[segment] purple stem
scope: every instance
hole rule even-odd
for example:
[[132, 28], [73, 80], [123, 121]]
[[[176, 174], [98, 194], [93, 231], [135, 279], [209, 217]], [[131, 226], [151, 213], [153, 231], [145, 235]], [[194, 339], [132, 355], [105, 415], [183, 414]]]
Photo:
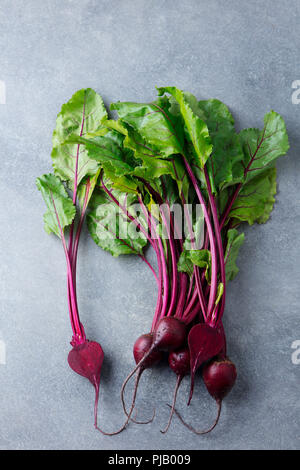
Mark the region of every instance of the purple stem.
[[[219, 262], [220, 268], [221, 280], [224, 289], [221, 302], [221, 306], [219, 315], [222, 316], [225, 307], [226, 291], [226, 283], [225, 268], [223, 248], [221, 233], [217, 210], [214, 196], [213, 196], [207, 170], [204, 166], [204, 172], [206, 180], [208, 195], [214, 223], [216, 239], [219, 255]], [[214, 308], [210, 319], [213, 326], [216, 320], [215, 315], [215, 310]]]
[[160, 314], [160, 318], [161, 318], [166, 315], [167, 307], [168, 303], [169, 289], [169, 284], [167, 268], [164, 249], [160, 236], [158, 235], [157, 226], [151, 213], [149, 213], [150, 219], [154, 229], [157, 234], [158, 238], [157, 241], [159, 250], [161, 266], [162, 268], [162, 279], [163, 293], [162, 308]]
[[[163, 278], [162, 275], [162, 264], [160, 255], [160, 251], [158, 245], [157, 240], [153, 239], [154, 244], [153, 247], [155, 251], [157, 258], [158, 267], [159, 273], [159, 278], [158, 295], [155, 313], [153, 319], [151, 331], [153, 331], [154, 330], [159, 317], [162, 301]], [[153, 224], [148, 211], [143, 202], [141, 197], [139, 196], [138, 195], [138, 199], [141, 206], [144, 214], [147, 220], [148, 225], [150, 229], [151, 234], [153, 229], [154, 230]]]
[[192, 291], [194, 279], [194, 272], [193, 272], [191, 277], [190, 279], [190, 283], [188, 292], [186, 298], [186, 305], [189, 302]]
[[85, 336], [82, 330], [82, 327], [80, 323], [79, 314], [77, 309], [76, 296], [74, 293], [74, 289], [72, 271], [69, 255], [63, 231], [60, 222], [55, 203], [52, 193], [51, 192], [51, 197], [61, 236], [62, 241], [67, 263], [67, 272], [69, 287], [68, 291], [70, 300], [71, 310], [70, 314], [72, 317], [73, 321], [71, 321], [71, 325], [74, 323], [75, 332], [76, 336], [76, 343], [80, 344], [85, 341]]
[[76, 280], [76, 276], [77, 258], [79, 242], [80, 237], [83, 224], [87, 207], [89, 194], [91, 188], [90, 179], [87, 180], [85, 195], [84, 201], [80, 218], [74, 243], [73, 254], [72, 271], [74, 279]]
[[187, 324], [191, 323], [198, 314], [200, 314], [201, 316], [200, 306], [198, 302], [197, 303], [194, 307], [189, 313], [189, 314], [184, 316], [184, 322]]
[[172, 238], [167, 221], [163, 210], [160, 209], [161, 216], [166, 229], [169, 240], [170, 250], [171, 254], [172, 270], [173, 275], [172, 276], [172, 288], [171, 299], [169, 309], [167, 315], [167, 316], [171, 316], [175, 305], [177, 295], [178, 275], [177, 267], [176, 252], [173, 236]]
[[146, 257], [138, 253], [138, 256], [145, 262], [152, 272], [154, 276], [157, 283], [159, 289], [159, 280], [155, 271], [153, 267], [150, 262], [146, 259]]
[[183, 314], [184, 307], [186, 295], [187, 286], [188, 282], [188, 277], [186, 273], [179, 273], [179, 280], [180, 292], [179, 297], [177, 302], [177, 306], [175, 314], [175, 317], [182, 318]]
[[211, 287], [209, 297], [208, 307], [207, 312], [208, 317], [214, 306], [216, 293], [217, 289], [217, 256], [214, 237], [212, 226], [210, 220], [205, 203], [204, 199], [202, 195], [196, 178], [185, 156], [183, 155], [184, 164], [186, 168], [195, 190], [203, 211], [207, 227], [210, 244], [211, 253], [212, 259], [212, 272]]
[[[198, 294], [201, 307], [204, 318], [206, 319], [207, 313], [207, 307], [205, 299], [203, 293], [202, 286], [200, 280], [199, 271], [198, 267], [194, 265], [193, 269], [193, 273], [195, 278], [196, 287]], [[186, 206], [186, 202], [183, 194], [181, 194], [181, 198], [183, 202], [184, 206], [184, 213], [185, 213], [188, 225], [189, 233], [190, 233], [192, 249], [195, 249], [196, 245], [195, 244], [194, 236], [191, 219], [187, 209]]]
[[[77, 150], [75, 166], [74, 179], [73, 199], [73, 203], [76, 207], [77, 196], [78, 178], [78, 174], [79, 154], [80, 144], [77, 145]], [[70, 260], [71, 266], [73, 262], [73, 242], [74, 224], [75, 220], [73, 222], [70, 229], [69, 242], [69, 249], [68, 249]], [[85, 113], [86, 97], [84, 97], [82, 122], [81, 124], [80, 135], [81, 137], [83, 133], [83, 129], [85, 121]]]
[[235, 201], [241, 189], [242, 185], [242, 183], [240, 183], [237, 187], [231, 199], [227, 205], [225, 210], [222, 216], [220, 224], [220, 229], [221, 231], [223, 227], [228, 216]]
[[198, 295], [197, 289], [196, 288], [193, 292], [192, 296], [187, 306], [184, 311], [183, 316], [183, 318], [186, 318], [190, 312], [193, 307], [194, 304], [197, 299]]

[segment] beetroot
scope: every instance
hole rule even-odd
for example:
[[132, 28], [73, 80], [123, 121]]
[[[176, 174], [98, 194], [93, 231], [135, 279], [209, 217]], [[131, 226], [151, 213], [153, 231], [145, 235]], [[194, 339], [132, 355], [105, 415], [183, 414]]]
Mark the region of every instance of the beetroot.
[[[186, 326], [183, 322], [174, 317], [163, 317], [158, 322], [152, 333], [142, 335], [136, 340], [133, 351], [135, 359], [137, 363], [135, 368], [133, 370], [127, 377], [122, 385], [121, 394], [121, 398], [123, 406], [127, 419], [120, 429], [112, 433], [103, 432], [99, 427], [98, 429], [106, 435], [113, 435], [118, 434], [125, 429], [129, 422], [134, 409], [137, 390], [141, 374], [147, 368], [158, 362], [161, 358], [161, 351], [172, 351], [180, 347], [186, 340], [187, 331]], [[129, 380], [136, 373], [137, 373], [131, 407], [129, 412], [127, 413], [124, 397], [125, 388]]]
[[[141, 366], [144, 366], [146, 362], [153, 353], [155, 351], [172, 351], [180, 347], [186, 339], [187, 332], [186, 325], [181, 321], [174, 317], [163, 317], [158, 322], [152, 334], [153, 336], [153, 340], [149, 349], [141, 358], [133, 370], [125, 380], [122, 388], [126, 385], [129, 380]], [[142, 339], [141, 342], [142, 347], [138, 349], [140, 337], [137, 341], [138, 341], [135, 354], [138, 359], [144, 350]], [[154, 359], [157, 357], [154, 354]]]
[[72, 350], [69, 352], [68, 359], [69, 366], [78, 374], [87, 378], [94, 385], [100, 381], [100, 376], [104, 355], [102, 348], [99, 343], [92, 341], [85, 340], [85, 342], [77, 346], [74, 346]]
[[184, 376], [190, 372], [190, 357], [189, 348], [185, 347], [175, 351], [170, 352], [168, 359], [169, 366], [177, 376], [177, 379], [174, 391], [173, 401], [168, 422], [164, 430], [160, 430], [163, 434], [167, 432], [170, 426], [174, 413], [176, 402], [178, 390]]
[[177, 376], [181, 376], [182, 378], [190, 372], [190, 355], [188, 347], [184, 347], [180, 349], [175, 351], [170, 352], [168, 359], [169, 366]]
[[221, 413], [222, 401], [231, 390], [235, 383], [237, 375], [236, 368], [232, 361], [226, 358], [217, 357], [206, 364], [203, 368], [203, 379], [209, 393], [216, 400], [218, 408], [217, 416], [212, 426], [206, 430], [202, 431], [195, 430], [192, 426], [186, 423], [176, 409], [175, 412], [183, 424], [194, 433], [198, 435], [206, 434], [212, 431], [218, 423]]
[[218, 358], [211, 361], [203, 367], [203, 379], [209, 393], [218, 403], [222, 401], [225, 397], [231, 390], [235, 383], [237, 375], [236, 368], [233, 362], [227, 358], [223, 359]]
[[158, 323], [154, 331], [153, 336], [153, 341], [152, 348], [157, 348], [163, 351], [171, 351], [175, 350], [181, 346], [186, 339], [187, 331], [185, 324], [181, 321], [174, 317], [163, 317]]
[[[136, 341], [133, 348], [133, 353], [136, 364], [138, 364], [144, 357], [151, 347], [153, 343], [153, 336], [152, 332], [147, 334], [142, 334]], [[154, 365], [161, 360], [162, 356], [161, 350], [154, 349], [151, 353], [145, 360], [141, 367], [146, 368], [150, 367]]]
[[[127, 426], [130, 420], [131, 420], [138, 424], [147, 424], [153, 421], [155, 414], [155, 412], [150, 420], [143, 422], [138, 421], [132, 418], [132, 414], [134, 410], [138, 387], [141, 376], [144, 370], [158, 363], [162, 358], [162, 352], [153, 345], [154, 339], [154, 333], [148, 333], [140, 336], [136, 341], [133, 348], [133, 353], [135, 361], [137, 365], [133, 371], [128, 375], [123, 384], [121, 390], [121, 399], [124, 412], [127, 417], [124, 424], [116, 431], [109, 433], [104, 431], [98, 427], [97, 429], [105, 435], [112, 436], [121, 433]], [[127, 411], [124, 396], [127, 383], [136, 371], [136, 376], [133, 395], [131, 405], [129, 412]]]
[[97, 413], [99, 397], [99, 389], [101, 369], [104, 358], [103, 350], [99, 343], [92, 341], [85, 340], [83, 344], [75, 345], [68, 355], [68, 362], [71, 369], [80, 375], [87, 378], [92, 383], [95, 388], [95, 392], [94, 419], [94, 424], [97, 428]]
[[[121, 393], [121, 397], [124, 411], [127, 416], [131, 415], [135, 405], [136, 396], [139, 383], [141, 376], [144, 370], [153, 366], [162, 360], [162, 352], [155, 348], [139, 368], [137, 372], [134, 389], [131, 407], [129, 413], [127, 413], [124, 397], [125, 387], [127, 383], [126, 380], [122, 387]], [[153, 334], [151, 333], [140, 335], [136, 341], [133, 348], [133, 353], [136, 364], [138, 364], [144, 357], [151, 347], [153, 342]], [[155, 415], [155, 410], [151, 419], [145, 422], [140, 422], [135, 419], [131, 418], [135, 423], [140, 424], [147, 424], [153, 420]]]
[[[143, 370], [150, 367], [160, 361], [162, 357], [162, 351], [172, 351], [181, 346], [186, 339], [187, 330], [185, 324], [181, 321], [174, 317], [163, 317], [158, 322], [153, 332], [148, 334], [141, 335], [136, 341], [134, 345], [133, 352], [136, 364], [137, 364], [133, 371], [128, 376], [125, 380], [122, 386], [121, 395], [124, 410], [128, 417], [127, 424], [133, 411], [139, 381]], [[131, 408], [129, 413], [127, 413], [124, 401], [124, 396], [125, 388], [132, 375], [137, 372], [137, 374]]]
[[[237, 134], [234, 128], [234, 120], [228, 108], [218, 100], [199, 101], [194, 97], [175, 87], [158, 88], [159, 98], [151, 103], [114, 102], [110, 108], [119, 112], [118, 122], [109, 119], [101, 98], [92, 89], [80, 90], [62, 108], [53, 137], [52, 157], [55, 175], [45, 175], [37, 181], [47, 205], [47, 211], [44, 218], [46, 231], [56, 233], [62, 240], [67, 261], [69, 314], [73, 332], [72, 349], [69, 355], [69, 363], [73, 370], [90, 380], [95, 387], [97, 404], [103, 353], [100, 344], [87, 341], [79, 317], [76, 295], [76, 265], [79, 239], [88, 206], [88, 227], [94, 241], [113, 255], [137, 254], [151, 270], [158, 286], [157, 302], [150, 333], [139, 337], [134, 346], [135, 367], [124, 382], [121, 394], [127, 420], [118, 433], [125, 428], [132, 416], [140, 377], [144, 370], [159, 361], [163, 351], [169, 352], [169, 365], [176, 374], [177, 379], [168, 427], [174, 414], [177, 392], [182, 379], [187, 373], [191, 373], [190, 403], [193, 393], [195, 372], [203, 365], [218, 355], [218, 358], [204, 366], [203, 377], [209, 392], [218, 402], [218, 416], [213, 428], [219, 419], [222, 400], [234, 383], [236, 376], [235, 366], [226, 358], [226, 343], [222, 320], [226, 302], [227, 282], [235, 277], [238, 271], [236, 259], [245, 235], [235, 230], [242, 222], [257, 223], [267, 221], [273, 206], [273, 197], [276, 190], [275, 160], [286, 152], [289, 146], [284, 122], [280, 115], [272, 111], [265, 116], [263, 129], [247, 129]], [[136, 372], [136, 379], [131, 407], [127, 414], [124, 398], [125, 385]], [[158, 261], [155, 269], [150, 263], [144, 250], [149, 241]], [[70, 227], [68, 247], [64, 235], [64, 227]], [[191, 328], [186, 349], [187, 327]], [[116, 206], [121, 217], [116, 220]], [[68, 196], [73, 187], [73, 198]], [[109, 234], [109, 244], [104, 235]]]
[[191, 385], [188, 403], [189, 405], [193, 394], [195, 372], [202, 364], [215, 356], [225, 348], [225, 339], [224, 330], [220, 328], [214, 328], [206, 324], [196, 324], [190, 331], [188, 338], [190, 353], [191, 377]]

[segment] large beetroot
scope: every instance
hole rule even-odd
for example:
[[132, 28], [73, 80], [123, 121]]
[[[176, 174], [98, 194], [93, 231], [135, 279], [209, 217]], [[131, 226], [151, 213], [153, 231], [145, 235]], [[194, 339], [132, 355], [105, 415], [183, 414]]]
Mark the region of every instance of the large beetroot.
[[74, 346], [68, 355], [68, 361], [69, 365], [73, 371], [89, 380], [95, 388], [94, 422], [95, 427], [97, 427], [97, 415], [99, 396], [99, 388], [102, 364], [104, 359], [104, 354], [101, 345], [94, 341], [85, 340], [84, 343]]

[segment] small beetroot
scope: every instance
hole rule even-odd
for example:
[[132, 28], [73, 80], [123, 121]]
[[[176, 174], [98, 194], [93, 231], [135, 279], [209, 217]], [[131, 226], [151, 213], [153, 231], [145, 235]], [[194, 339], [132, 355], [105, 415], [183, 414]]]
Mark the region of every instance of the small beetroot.
[[237, 375], [236, 368], [233, 362], [226, 358], [224, 359], [218, 358], [211, 361], [203, 367], [203, 379], [208, 391], [213, 398], [219, 403], [220, 403], [231, 390], [235, 383]]
[[[137, 371], [131, 407], [129, 413], [127, 412], [124, 397], [125, 387], [127, 383], [126, 380], [123, 384], [121, 391], [121, 397], [124, 411], [127, 416], [131, 415], [134, 409], [137, 392], [138, 387], [141, 376], [144, 370], [153, 366], [162, 360], [162, 352], [155, 348], [148, 357], [144, 360], [142, 364]], [[138, 364], [144, 357], [151, 347], [153, 342], [153, 333], [148, 333], [140, 336], [136, 341], [133, 348], [133, 353], [136, 364]], [[153, 420], [155, 413], [154, 411], [153, 417], [146, 422], [140, 422], [135, 419], [131, 418], [135, 423], [140, 424], [147, 424]]]
[[218, 408], [217, 416], [212, 426], [206, 430], [202, 431], [198, 431], [184, 421], [180, 414], [175, 409], [175, 412], [183, 424], [194, 433], [198, 435], [206, 434], [212, 431], [218, 423], [221, 413], [222, 401], [231, 390], [235, 383], [237, 375], [236, 368], [232, 361], [226, 358], [217, 357], [203, 366], [203, 379], [208, 391], [212, 397], [216, 400]]
[[171, 424], [175, 409], [176, 402], [178, 390], [183, 378], [190, 372], [190, 355], [188, 347], [185, 347], [175, 351], [170, 352], [168, 360], [169, 366], [177, 376], [176, 384], [174, 390], [173, 401], [168, 422], [164, 430], [160, 430], [163, 434], [167, 432]]

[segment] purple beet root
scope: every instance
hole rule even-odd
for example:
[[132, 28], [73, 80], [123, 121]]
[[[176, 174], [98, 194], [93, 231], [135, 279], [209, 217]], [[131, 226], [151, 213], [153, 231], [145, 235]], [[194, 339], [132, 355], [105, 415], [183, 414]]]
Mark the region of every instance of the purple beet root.
[[190, 331], [188, 337], [188, 341], [190, 353], [191, 363], [190, 367], [191, 371], [191, 384], [188, 405], [190, 404], [193, 395], [195, 374], [197, 370], [201, 365], [215, 357], [224, 349], [225, 343], [225, 338], [224, 329], [212, 327], [205, 323], [200, 323], [193, 326]]
[[123, 384], [121, 394], [123, 394], [126, 386], [131, 377], [139, 370], [142, 368], [149, 367], [155, 362], [161, 358], [161, 351], [172, 351], [181, 347], [186, 340], [187, 334], [186, 324], [174, 317], [163, 317], [157, 324], [153, 332], [148, 334], [143, 335], [138, 338], [134, 346], [134, 355], [136, 363], [136, 366], [126, 378]]
[[191, 426], [184, 422], [179, 413], [175, 409], [175, 412], [184, 425], [194, 433], [200, 435], [209, 433], [215, 428], [218, 423], [221, 413], [222, 401], [231, 390], [235, 383], [237, 375], [236, 368], [232, 361], [227, 358], [218, 357], [218, 358], [212, 360], [206, 364], [203, 369], [203, 379], [209, 393], [217, 401], [218, 409], [216, 420], [210, 428], [204, 431], [197, 431]]
[[158, 323], [153, 333], [153, 343], [152, 347], [155, 347], [163, 351], [172, 351], [180, 348], [186, 339], [187, 333], [186, 324], [174, 317], [163, 317]]
[[[133, 348], [133, 353], [136, 364], [140, 362], [151, 347], [153, 342], [153, 336], [152, 332], [147, 334], [142, 334], [136, 341]], [[148, 357], [146, 358], [141, 367], [145, 369], [150, 367], [158, 363], [162, 358], [162, 354], [160, 350], [154, 349]]]
[[165, 434], [168, 430], [171, 424], [175, 409], [176, 402], [178, 390], [182, 380], [190, 371], [190, 355], [188, 347], [184, 347], [176, 351], [170, 351], [168, 359], [169, 366], [177, 376], [177, 379], [174, 391], [173, 401], [168, 422], [164, 430], [161, 430], [161, 433]]
[[227, 358], [223, 359], [218, 358], [211, 361], [203, 367], [203, 379], [209, 393], [217, 402], [221, 402], [234, 386], [236, 380], [237, 374], [236, 368], [233, 362]]
[[73, 349], [69, 352], [68, 359], [69, 366], [78, 374], [90, 380], [93, 385], [100, 382], [100, 378], [102, 363], [103, 363], [104, 355], [102, 348], [99, 343], [92, 341], [85, 340], [85, 342], [77, 346], [74, 346]]
[[[145, 369], [149, 368], [159, 362], [162, 358], [162, 352], [155, 347], [153, 347], [153, 340], [154, 336], [151, 332], [140, 336], [136, 341], [133, 348], [133, 353], [135, 361], [137, 365], [132, 373], [127, 378], [124, 382], [121, 389], [121, 399], [124, 412], [127, 417], [124, 424], [116, 431], [111, 433], [105, 432], [99, 428], [97, 429], [105, 435], [112, 436], [121, 433], [127, 426], [130, 421], [131, 420], [138, 424], [147, 424], [153, 421], [155, 414], [155, 412], [150, 420], [142, 422], [132, 418], [132, 414], [134, 410], [136, 399], [139, 382], [142, 374]], [[134, 390], [130, 410], [127, 412], [124, 395], [126, 386], [129, 380], [136, 371], [136, 376]]]
[[[134, 409], [137, 390], [141, 374], [146, 368], [150, 367], [161, 359], [161, 351], [172, 351], [179, 348], [186, 341], [187, 333], [186, 324], [174, 317], [164, 317], [158, 321], [153, 333], [146, 334], [141, 336], [136, 340], [133, 351], [136, 363], [135, 367], [125, 380], [122, 386], [121, 393], [121, 398], [123, 406], [127, 419], [120, 429], [115, 432], [111, 433], [104, 432], [98, 428], [104, 435], [113, 435], [118, 434], [126, 428], [130, 420]], [[129, 380], [137, 372], [132, 403], [129, 413], [126, 409], [124, 397], [125, 388]], [[153, 420], [154, 415], [152, 418], [149, 422]]]
[[81, 344], [74, 346], [68, 355], [68, 361], [69, 365], [73, 371], [89, 380], [95, 388], [94, 422], [96, 428], [97, 426], [97, 413], [99, 397], [99, 389], [101, 370], [104, 358], [104, 354], [102, 348], [99, 343], [92, 341], [84, 340], [86, 341]]
[[[127, 413], [124, 396], [125, 388], [127, 382], [124, 382], [121, 392], [121, 397], [122, 401], [123, 409], [127, 417], [132, 414], [135, 404], [137, 392], [138, 387], [141, 376], [144, 370], [153, 366], [162, 360], [163, 355], [162, 352], [157, 349], [153, 349], [151, 353], [145, 359], [140, 367], [137, 371], [132, 401], [129, 413], [128, 411]], [[140, 336], [136, 341], [133, 348], [133, 353], [136, 364], [137, 364], [141, 361], [151, 348], [153, 341], [153, 333], [148, 333]], [[151, 419], [147, 421], [138, 421], [132, 418], [130, 419], [137, 424], [147, 424], [153, 421], [155, 414], [155, 410]]]
[[189, 373], [190, 371], [190, 357], [189, 348], [185, 347], [180, 349], [179, 350], [170, 352], [168, 359], [169, 366], [173, 371], [177, 375], [183, 377]]

